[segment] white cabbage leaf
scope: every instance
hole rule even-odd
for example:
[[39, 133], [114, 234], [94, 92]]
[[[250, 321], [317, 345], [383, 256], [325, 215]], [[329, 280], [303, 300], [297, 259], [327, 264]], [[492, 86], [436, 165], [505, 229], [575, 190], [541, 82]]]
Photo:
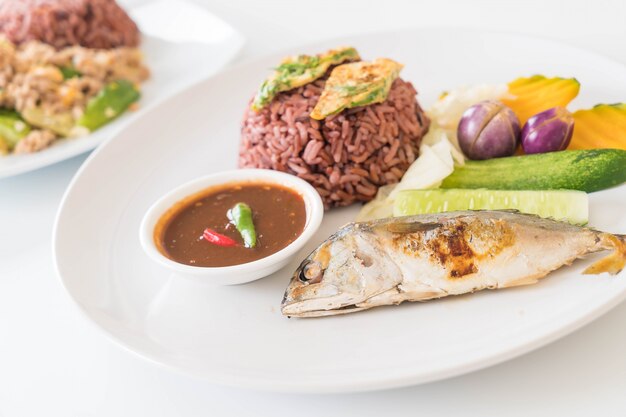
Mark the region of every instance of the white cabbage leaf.
[[462, 165], [465, 159], [459, 147], [456, 132], [458, 124], [465, 110], [469, 107], [481, 101], [488, 100], [498, 100], [507, 96], [508, 88], [506, 84], [497, 85], [479, 84], [473, 86], [457, 88], [446, 93], [426, 112], [431, 121], [429, 132], [422, 139], [419, 156], [410, 166], [398, 184], [393, 184], [380, 187], [375, 199], [364, 205], [357, 216], [356, 221], [365, 221], [383, 218], [392, 217], [395, 196], [402, 190], [438, 188], [445, 178], [453, 172], [455, 165]]

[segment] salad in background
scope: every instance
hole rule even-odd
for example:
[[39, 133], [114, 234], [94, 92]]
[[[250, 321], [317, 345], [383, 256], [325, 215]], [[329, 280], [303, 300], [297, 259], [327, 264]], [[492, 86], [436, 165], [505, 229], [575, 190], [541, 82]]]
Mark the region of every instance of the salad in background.
[[0, 154], [24, 154], [40, 151], [62, 138], [83, 136], [99, 128], [133, 107], [140, 97], [139, 84], [149, 78], [149, 71], [137, 46], [140, 38], [138, 28], [130, 18], [114, 1], [98, 0], [25, 0], [18, 2], [3, 2], [0, 7]]

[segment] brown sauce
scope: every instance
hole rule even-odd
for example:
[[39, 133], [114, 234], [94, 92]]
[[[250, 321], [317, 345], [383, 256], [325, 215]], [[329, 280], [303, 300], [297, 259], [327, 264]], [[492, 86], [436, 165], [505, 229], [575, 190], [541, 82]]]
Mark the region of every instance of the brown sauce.
[[[302, 196], [288, 188], [273, 184], [250, 182], [228, 184], [208, 189], [188, 197], [177, 203], [162, 216], [155, 227], [154, 236], [155, 242], [161, 253], [179, 263], [202, 267], [216, 267], [236, 265], [254, 261], [268, 256], [284, 248], [296, 239], [303, 231], [306, 220], [305, 204]], [[253, 248], [245, 248], [240, 234], [227, 217], [227, 211], [239, 202], [247, 203], [252, 210], [253, 220], [257, 236], [257, 245]], [[202, 236], [207, 227], [236, 241], [237, 246], [221, 246], [206, 241]]]

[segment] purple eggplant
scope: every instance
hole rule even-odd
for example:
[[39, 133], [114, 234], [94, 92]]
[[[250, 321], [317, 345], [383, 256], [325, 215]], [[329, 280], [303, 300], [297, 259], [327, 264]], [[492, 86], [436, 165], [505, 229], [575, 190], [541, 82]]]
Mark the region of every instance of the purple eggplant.
[[537, 114], [528, 119], [522, 130], [521, 137], [521, 141], [524, 152], [528, 154], [552, 152], [566, 149], [569, 144], [572, 137], [574, 126], [574, 120], [573, 116], [569, 111], [562, 107], [555, 107]]
[[509, 156], [514, 154], [519, 142], [520, 128], [519, 120], [513, 111], [501, 102], [488, 100], [470, 107], [463, 114], [458, 126], [457, 134], [459, 145], [466, 156], [471, 159], [478, 160]]

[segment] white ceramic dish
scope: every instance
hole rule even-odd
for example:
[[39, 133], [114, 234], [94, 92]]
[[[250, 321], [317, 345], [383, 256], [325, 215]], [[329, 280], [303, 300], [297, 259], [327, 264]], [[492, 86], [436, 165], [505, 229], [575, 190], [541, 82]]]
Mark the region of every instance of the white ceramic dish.
[[[280, 300], [293, 271], [309, 251], [357, 214], [358, 206], [327, 212], [319, 231], [288, 266], [267, 278], [240, 286], [207, 287], [175, 279], [144, 255], [136, 232], [150, 204], [175, 185], [206, 174], [236, 168], [240, 120], [248, 99], [271, 68], [284, 53], [233, 69], [197, 85], [154, 108], [90, 156], [69, 187], [58, 214], [53, 242], [56, 266], [65, 288], [87, 317], [116, 342], [157, 363], [222, 384], [285, 391], [324, 392], [368, 390], [396, 387], [454, 376], [504, 361], [550, 342], [582, 326], [614, 306], [626, 296], [626, 275], [588, 277], [579, 274], [593, 258], [557, 271], [537, 285], [475, 294], [424, 303], [411, 303], [342, 316], [314, 319], [288, 319], [280, 315]], [[520, 36], [440, 29], [427, 29], [349, 37], [284, 52], [289, 53], [317, 52], [338, 45], [355, 45], [363, 57], [391, 57], [405, 64], [402, 77], [412, 81], [419, 91], [419, 101], [427, 107], [442, 91], [458, 85], [481, 82], [505, 82], [522, 75], [539, 73], [578, 77], [583, 89], [571, 108], [587, 107], [600, 102], [616, 102], [626, 99], [625, 67], [598, 55], [556, 43]], [[626, 233], [626, 186], [590, 195], [590, 225], [617, 233]], [[183, 108], [187, 111], [172, 113], [172, 109]]]
[[[269, 275], [286, 266], [306, 243], [317, 231], [322, 221], [324, 210], [322, 200], [314, 188], [304, 180], [288, 174], [276, 171], [256, 169], [242, 169], [220, 172], [196, 179], [177, 187], [156, 201], [147, 211], [141, 223], [139, 230], [139, 240], [145, 252], [152, 260], [173, 272], [177, 276], [204, 285], [233, 285], [247, 283]], [[306, 220], [303, 232], [300, 236], [285, 248], [271, 255], [253, 262], [225, 267], [200, 267], [181, 264], [163, 255], [158, 249], [154, 241], [154, 228], [165, 212], [178, 202], [189, 196], [211, 187], [223, 184], [243, 182], [259, 182], [279, 185], [291, 189], [303, 198], [305, 204]]]
[[[58, 141], [49, 148], [33, 154], [0, 156], [0, 179], [32, 171], [65, 160], [93, 149], [137, 118], [156, 104], [189, 85], [217, 71], [233, 59], [244, 43], [243, 37], [229, 25], [210, 14], [207, 10], [187, 1], [161, 0], [130, 10], [130, 14], [138, 23], [144, 35], [142, 41], [141, 49], [145, 55], [145, 61], [151, 71], [151, 78], [143, 84], [141, 90], [142, 94], [139, 111], [126, 113], [116, 120], [85, 137]], [[181, 25], [181, 20], [188, 23]]]

